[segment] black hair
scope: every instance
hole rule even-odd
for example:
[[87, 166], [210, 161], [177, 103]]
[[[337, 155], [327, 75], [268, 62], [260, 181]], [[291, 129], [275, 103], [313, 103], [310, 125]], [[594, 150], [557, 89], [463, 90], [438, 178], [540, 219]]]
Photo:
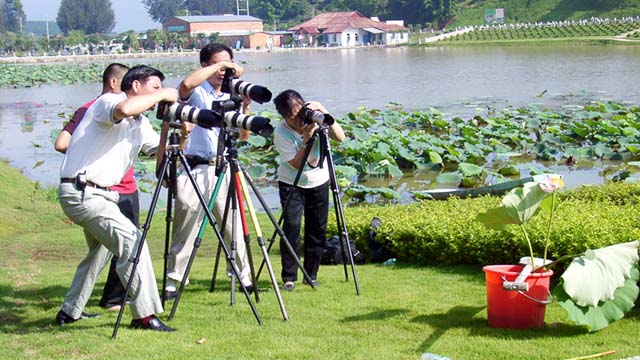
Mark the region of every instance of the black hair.
[[111, 78], [117, 78], [121, 80], [126, 72], [129, 70], [129, 67], [123, 64], [119, 63], [110, 63], [105, 69], [102, 75], [102, 84], [107, 86]]
[[212, 56], [220, 52], [225, 51], [230, 55], [230, 59], [233, 60], [233, 52], [231, 48], [223, 44], [219, 43], [210, 43], [201, 49], [199, 57], [200, 57], [200, 64], [202, 65], [207, 64]]
[[291, 89], [288, 89], [283, 91], [279, 94], [273, 99], [276, 109], [280, 115], [284, 117], [288, 117], [292, 115], [292, 109], [294, 104], [297, 103], [304, 106], [305, 102], [301, 94], [296, 91]]
[[147, 78], [154, 76], [158, 76], [162, 82], [164, 79], [164, 74], [160, 71], [152, 67], [145, 65], [138, 65], [131, 68], [124, 76], [121, 83], [121, 91], [129, 91], [132, 87], [133, 81], [137, 80], [142, 83], [146, 82]]

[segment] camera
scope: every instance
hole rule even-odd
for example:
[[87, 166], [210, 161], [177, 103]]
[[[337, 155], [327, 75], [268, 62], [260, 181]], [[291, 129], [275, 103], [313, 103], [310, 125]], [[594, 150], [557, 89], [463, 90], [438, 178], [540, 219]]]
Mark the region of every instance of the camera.
[[331, 126], [336, 120], [329, 114], [325, 114], [320, 111], [310, 109], [305, 106], [303, 106], [298, 115], [304, 124], [309, 124], [316, 123], [320, 126], [325, 125]]
[[242, 95], [251, 99], [252, 100], [262, 104], [263, 103], [271, 101], [272, 93], [266, 87], [249, 83], [245, 81], [233, 78], [235, 72], [234, 69], [226, 69], [224, 79], [222, 84], [221, 91], [227, 93], [234, 95]]
[[165, 121], [173, 122], [177, 120], [195, 123], [199, 126], [209, 129], [215, 127], [220, 128], [224, 126], [246, 129], [264, 137], [270, 137], [274, 129], [270, 124], [270, 118], [246, 115], [235, 111], [225, 111], [224, 113], [212, 110], [201, 109], [184, 104], [176, 103], [159, 102], [156, 117]]

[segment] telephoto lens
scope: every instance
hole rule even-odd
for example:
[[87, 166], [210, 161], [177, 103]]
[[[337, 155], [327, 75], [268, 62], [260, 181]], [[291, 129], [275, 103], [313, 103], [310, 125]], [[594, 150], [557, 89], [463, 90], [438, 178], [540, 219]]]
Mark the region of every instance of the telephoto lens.
[[329, 114], [325, 114], [320, 111], [310, 109], [304, 106], [301, 110], [303, 122], [306, 124], [316, 123], [320, 126], [325, 125], [331, 126], [336, 120]]

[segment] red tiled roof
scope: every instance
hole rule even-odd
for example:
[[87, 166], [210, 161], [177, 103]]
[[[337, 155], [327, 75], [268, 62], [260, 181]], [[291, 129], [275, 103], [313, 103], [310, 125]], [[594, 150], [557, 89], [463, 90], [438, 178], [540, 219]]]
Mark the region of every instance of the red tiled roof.
[[334, 12], [322, 13], [303, 23], [289, 29], [295, 32], [302, 31], [311, 34], [326, 33], [340, 33], [350, 28], [360, 29], [363, 28], [376, 28], [386, 32], [408, 30], [405, 26], [393, 25], [372, 20], [366, 17], [357, 11], [351, 11], [349, 12]]

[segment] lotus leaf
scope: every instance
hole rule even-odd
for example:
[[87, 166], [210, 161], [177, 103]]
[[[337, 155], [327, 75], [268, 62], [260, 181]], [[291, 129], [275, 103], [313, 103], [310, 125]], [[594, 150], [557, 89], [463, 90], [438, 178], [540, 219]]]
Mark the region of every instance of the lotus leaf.
[[595, 250], [588, 250], [585, 255], [574, 259], [562, 276], [565, 292], [580, 306], [596, 306], [600, 302], [612, 299], [617, 288], [621, 287], [630, 276], [630, 270], [638, 261], [638, 241], [618, 244]]

